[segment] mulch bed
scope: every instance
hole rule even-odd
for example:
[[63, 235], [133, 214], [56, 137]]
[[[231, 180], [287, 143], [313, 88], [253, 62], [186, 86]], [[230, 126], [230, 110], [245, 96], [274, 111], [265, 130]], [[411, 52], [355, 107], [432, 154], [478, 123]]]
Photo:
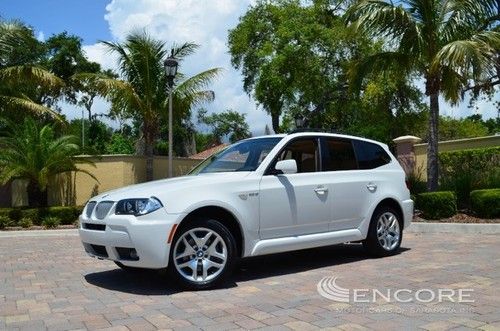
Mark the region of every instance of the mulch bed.
[[486, 219], [480, 218], [460, 212], [452, 217], [438, 220], [429, 220], [421, 218], [419, 212], [416, 212], [414, 217], [413, 222], [424, 222], [422, 223], [428, 222], [451, 223], [466, 223], [481, 224], [479, 223], [485, 224], [500, 223], [500, 219]]
[[23, 228], [19, 226], [13, 227], [7, 227], [1, 231], [17, 231], [22, 230], [26, 231], [35, 230], [42, 230], [69, 229], [74, 229], [78, 227], [74, 225], [60, 225], [59, 227], [53, 228], [48, 229], [42, 226], [33, 226], [29, 228]]

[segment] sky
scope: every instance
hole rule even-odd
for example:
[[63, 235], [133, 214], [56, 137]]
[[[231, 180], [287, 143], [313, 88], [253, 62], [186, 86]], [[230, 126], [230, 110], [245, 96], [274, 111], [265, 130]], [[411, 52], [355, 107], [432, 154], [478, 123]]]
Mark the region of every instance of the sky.
[[[231, 66], [227, 45], [227, 31], [237, 25], [239, 18], [255, 0], [43, 0], [0, 0], [0, 16], [4, 19], [19, 19], [33, 27], [38, 38], [42, 40], [53, 34], [65, 31], [79, 36], [83, 39], [84, 49], [90, 60], [98, 62], [105, 68], [115, 68], [115, 61], [98, 42], [102, 40], [122, 41], [129, 31], [146, 28], [152, 36], [166, 41], [169, 45], [173, 43], [194, 42], [200, 45], [199, 51], [181, 63], [181, 72], [190, 75], [214, 67], [223, 68], [223, 74], [211, 87], [216, 96], [215, 101], [205, 107], [212, 113], [232, 109], [245, 114], [253, 134], [262, 134], [267, 123], [271, 127], [270, 118], [243, 90], [241, 74]], [[497, 111], [491, 102], [482, 101], [478, 103], [478, 109], [468, 109], [468, 100], [464, 100], [458, 107], [452, 107], [441, 100], [441, 114], [456, 117], [461, 117], [480, 112], [484, 118], [497, 117]], [[80, 117], [81, 109], [70, 105], [62, 104], [63, 112], [70, 118]], [[105, 113], [110, 106], [100, 99], [94, 106], [94, 113]]]

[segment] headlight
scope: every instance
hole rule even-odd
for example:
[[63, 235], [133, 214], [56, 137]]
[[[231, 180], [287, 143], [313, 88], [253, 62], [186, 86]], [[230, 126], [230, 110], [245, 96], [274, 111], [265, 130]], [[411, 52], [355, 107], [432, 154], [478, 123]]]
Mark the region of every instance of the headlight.
[[162, 203], [155, 197], [152, 197], [148, 199], [125, 199], [118, 202], [115, 210], [115, 214], [122, 215], [132, 215], [139, 216], [147, 214], [155, 211], [163, 207]]

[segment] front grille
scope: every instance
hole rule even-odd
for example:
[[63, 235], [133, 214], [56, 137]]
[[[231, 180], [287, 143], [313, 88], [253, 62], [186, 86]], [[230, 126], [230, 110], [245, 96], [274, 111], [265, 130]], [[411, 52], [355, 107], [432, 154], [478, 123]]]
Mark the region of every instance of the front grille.
[[99, 219], [104, 219], [107, 215], [112, 207], [114, 203], [115, 202], [109, 201], [102, 201], [104, 202], [100, 202], [96, 207], [95, 214], [98, 220]]
[[89, 201], [86, 207], [85, 214], [87, 218], [90, 218], [95, 207], [96, 203], [95, 201]]
[[82, 225], [84, 229], [92, 230], [97, 231], [105, 231], [106, 225], [102, 224], [101, 224], [83, 223]]

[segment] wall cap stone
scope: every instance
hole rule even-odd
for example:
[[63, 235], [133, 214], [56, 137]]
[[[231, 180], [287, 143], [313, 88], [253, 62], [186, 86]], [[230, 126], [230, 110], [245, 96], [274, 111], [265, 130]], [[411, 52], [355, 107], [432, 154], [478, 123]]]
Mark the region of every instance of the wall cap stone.
[[422, 139], [418, 137], [410, 135], [404, 135], [406, 136], [401, 136], [394, 139], [392, 140], [397, 144], [406, 143], [410, 142], [409, 143], [415, 144], [418, 143], [422, 141]]

